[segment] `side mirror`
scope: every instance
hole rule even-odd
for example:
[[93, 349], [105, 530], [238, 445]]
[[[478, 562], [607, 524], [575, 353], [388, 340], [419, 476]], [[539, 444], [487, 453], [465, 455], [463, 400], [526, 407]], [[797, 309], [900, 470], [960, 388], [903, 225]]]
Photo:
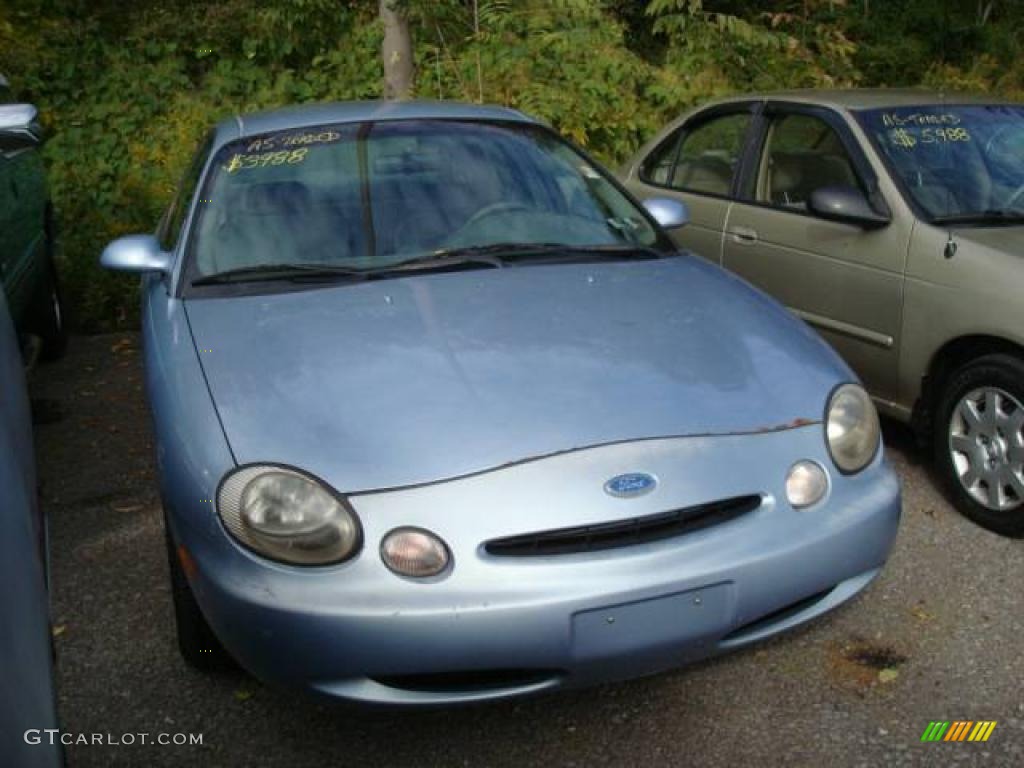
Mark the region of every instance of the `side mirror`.
[[0, 106], [0, 151], [8, 152], [39, 145], [42, 141], [43, 135], [36, 108], [30, 104], [9, 104]]
[[642, 202], [645, 208], [662, 228], [669, 230], [682, 227], [689, 222], [689, 214], [688, 207], [682, 202], [671, 198], [653, 197]]
[[141, 273], [156, 272], [167, 274], [172, 270], [172, 255], [162, 250], [156, 238], [152, 235], [129, 235], [115, 240], [108, 244], [101, 254], [100, 263], [103, 268], [120, 271]]
[[829, 186], [818, 188], [811, 193], [808, 203], [809, 211], [824, 219], [846, 223], [868, 229], [884, 227], [890, 222], [890, 217], [874, 210], [865, 196], [857, 187], [845, 186]]

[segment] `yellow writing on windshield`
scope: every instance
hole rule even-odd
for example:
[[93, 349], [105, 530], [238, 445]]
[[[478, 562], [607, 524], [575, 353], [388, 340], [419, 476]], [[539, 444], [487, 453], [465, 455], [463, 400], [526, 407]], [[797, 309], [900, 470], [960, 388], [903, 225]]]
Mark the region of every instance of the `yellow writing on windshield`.
[[970, 141], [970, 135], [967, 129], [963, 127], [956, 127], [952, 128], [923, 128], [920, 133], [922, 143], [935, 143], [959, 141]]
[[304, 162], [308, 153], [308, 148], [300, 148], [293, 150], [285, 150], [261, 154], [249, 154], [235, 153], [224, 168], [229, 174], [242, 170], [289, 164], [294, 165]]
[[893, 145], [901, 147], [905, 149], [911, 149], [916, 146], [917, 142], [916, 138], [907, 130], [900, 128], [890, 132], [890, 141]]
[[267, 136], [254, 139], [248, 145], [246, 149], [247, 153], [267, 152], [289, 148], [302, 147], [336, 142], [342, 137], [338, 131], [327, 130], [325, 131], [309, 131], [283, 135]]
[[953, 113], [912, 113], [908, 114], [890, 113], [883, 113], [882, 122], [885, 127], [920, 126], [955, 126], [960, 124], [961, 118]]
[[893, 129], [889, 133], [889, 140], [893, 145], [906, 149], [913, 149], [920, 144], [937, 144], [949, 142], [969, 142], [971, 138], [969, 131], [964, 127], [929, 127], [913, 130], [902, 127]]

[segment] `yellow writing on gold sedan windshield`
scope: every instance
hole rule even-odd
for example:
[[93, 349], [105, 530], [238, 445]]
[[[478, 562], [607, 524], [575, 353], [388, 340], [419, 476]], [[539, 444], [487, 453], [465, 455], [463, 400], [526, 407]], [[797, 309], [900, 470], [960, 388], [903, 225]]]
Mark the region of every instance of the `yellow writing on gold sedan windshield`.
[[921, 144], [937, 144], [949, 142], [965, 142], [970, 141], [971, 137], [967, 127], [952, 127], [948, 128], [938, 127], [929, 127], [917, 129], [911, 129], [900, 127], [889, 131], [889, 140], [893, 145], [906, 149], [913, 149]]
[[234, 153], [223, 169], [230, 174], [238, 171], [273, 166], [279, 166], [287, 164], [294, 165], [304, 162], [309, 149], [304, 147], [299, 149], [289, 150], [284, 150], [262, 154], [250, 154]]
[[912, 113], [908, 114], [890, 113], [883, 113], [882, 122], [885, 127], [920, 126], [955, 126], [960, 124], [961, 118], [953, 113]]
[[925, 128], [921, 129], [920, 134], [922, 143], [934, 143], [960, 141], [970, 141], [970, 135], [968, 131], [965, 127], [944, 128]]

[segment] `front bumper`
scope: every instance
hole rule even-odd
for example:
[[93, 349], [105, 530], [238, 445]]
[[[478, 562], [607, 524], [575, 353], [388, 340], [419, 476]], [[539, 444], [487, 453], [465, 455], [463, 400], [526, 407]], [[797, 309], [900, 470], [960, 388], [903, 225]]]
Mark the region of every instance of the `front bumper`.
[[[365, 545], [357, 558], [335, 567], [299, 568], [268, 562], [239, 547], [222, 529], [193, 530], [172, 519], [176, 535], [199, 565], [192, 586], [203, 612], [228, 651], [258, 678], [304, 687], [349, 700], [393, 705], [431, 705], [486, 700], [645, 675], [742, 646], [812, 619], [856, 595], [877, 575], [893, 543], [900, 513], [900, 491], [894, 474], [881, 455], [864, 472], [848, 478], [834, 471], [825, 451], [820, 424], [747, 435], [649, 440], [573, 451], [435, 485], [349, 497], [364, 527]], [[761, 507], [737, 519], [676, 538], [590, 553], [511, 558], [488, 555], [483, 542], [520, 533], [647, 515], [752, 492], [763, 496]], [[445, 539], [455, 560], [451, 572], [435, 582], [406, 581], [387, 570], [377, 552], [383, 535], [405, 524], [429, 529]], [[811, 509], [796, 511], [785, 502], [784, 477], [790, 465], [809, 458], [829, 469], [831, 483], [827, 498]], [[660, 479], [655, 492], [631, 499], [613, 498], [602, 491], [608, 477], [640, 470]]]

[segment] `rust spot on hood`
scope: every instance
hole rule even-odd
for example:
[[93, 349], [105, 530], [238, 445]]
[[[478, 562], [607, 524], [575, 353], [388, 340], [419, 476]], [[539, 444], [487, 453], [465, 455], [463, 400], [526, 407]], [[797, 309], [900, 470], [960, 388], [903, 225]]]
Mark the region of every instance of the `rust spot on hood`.
[[796, 428], [800, 427], [813, 425], [819, 422], [815, 419], [798, 417], [785, 426], [789, 428]]
[[789, 422], [777, 425], [770, 425], [753, 429], [753, 433], [765, 433], [809, 426], [819, 423], [820, 420], [801, 417], [798, 417]]

